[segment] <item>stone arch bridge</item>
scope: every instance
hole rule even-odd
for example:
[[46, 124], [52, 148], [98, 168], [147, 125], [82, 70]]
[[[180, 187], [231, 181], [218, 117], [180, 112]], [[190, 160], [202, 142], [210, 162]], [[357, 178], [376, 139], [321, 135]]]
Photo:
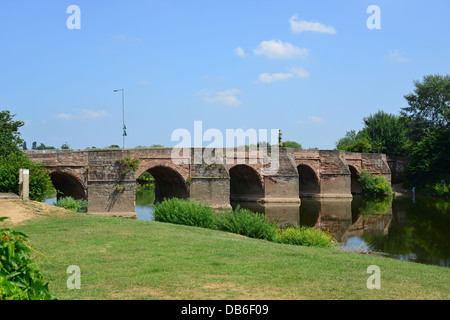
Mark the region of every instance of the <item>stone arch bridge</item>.
[[[60, 195], [73, 197], [77, 199], [88, 199], [88, 212], [108, 212], [112, 215], [121, 212], [135, 212], [135, 180], [143, 173], [147, 171], [154, 177], [157, 184], [158, 195], [161, 199], [170, 197], [189, 198], [208, 202], [212, 207], [230, 207], [230, 201], [251, 201], [263, 203], [300, 203], [300, 197], [337, 198], [351, 198], [352, 194], [360, 192], [361, 188], [357, 180], [357, 174], [363, 168], [375, 175], [383, 175], [391, 182], [391, 172], [385, 154], [350, 153], [339, 150], [302, 150], [279, 147], [277, 157], [277, 170], [268, 173], [268, 161], [259, 161], [257, 156], [249, 150], [240, 152], [236, 149], [225, 149], [227, 157], [223, 163], [209, 163], [203, 159], [198, 161], [197, 155], [206, 152], [216, 153], [215, 149], [189, 149], [187, 153], [174, 148], [150, 148], [146, 149], [111, 149], [78, 151], [62, 150], [26, 151], [31, 161], [42, 162], [50, 170], [52, 182]], [[137, 171], [124, 175], [119, 161], [126, 157], [141, 159]]]

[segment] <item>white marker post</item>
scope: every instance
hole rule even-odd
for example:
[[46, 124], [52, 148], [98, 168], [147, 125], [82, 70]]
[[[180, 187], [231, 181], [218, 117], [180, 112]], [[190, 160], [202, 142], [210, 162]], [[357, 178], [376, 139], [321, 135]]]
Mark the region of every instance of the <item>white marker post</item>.
[[23, 200], [29, 200], [29, 169], [19, 169], [19, 197]]

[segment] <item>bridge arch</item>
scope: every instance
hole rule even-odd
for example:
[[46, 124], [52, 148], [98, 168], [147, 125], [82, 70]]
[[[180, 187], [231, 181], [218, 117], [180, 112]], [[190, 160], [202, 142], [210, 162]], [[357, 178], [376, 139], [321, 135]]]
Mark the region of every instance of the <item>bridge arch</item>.
[[161, 165], [157, 165], [146, 169], [146, 170], [141, 173], [148, 172], [152, 175], [155, 180], [155, 201], [160, 202], [165, 199], [176, 198], [185, 199], [189, 198], [189, 189], [187, 184], [185, 180], [181, 174], [172, 168], [167, 166]]
[[305, 164], [301, 164], [297, 166], [297, 170], [299, 175], [299, 196], [312, 196], [316, 195], [320, 193], [320, 185], [319, 180], [315, 171], [309, 166]]
[[229, 169], [230, 181], [230, 201], [256, 201], [260, 199], [264, 198], [264, 189], [261, 178], [259, 174], [256, 170], [249, 166], [244, 164], [240, 164], [234, 166]]
[[350, 165], [348, 166], [351, 174], [351, 193], [354, 194], [361, 194], [362, 192], [362, 186], [358, 179], [359, 177], [359, 173], [355, 166]]
[[55, 170], [50, 173], [50, 177], [53, 185], [57, 191], [57, 199], [65, 197], [72, 197], [77, 200], [87, 200], [87, 194], [86, 189], [82, 182], [76, 177], [70, 173], [63, 171], [59, 170]]

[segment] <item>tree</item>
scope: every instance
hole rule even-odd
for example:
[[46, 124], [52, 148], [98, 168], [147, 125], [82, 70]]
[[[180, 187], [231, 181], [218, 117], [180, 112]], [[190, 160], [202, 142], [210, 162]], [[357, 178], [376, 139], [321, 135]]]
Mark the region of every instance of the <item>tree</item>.
[[359, 131], [357, 134], [355, 130], [351, 130], [345, 133], [347, 134], [343, 138], [339, 139], [335, 146], [339, 150], [344, 150], [348, 152], [357, 152], [366, 153], [371, 152], [372, 148], [371, 144], [368, 138], [364, 136], [363, 132]]
[[391, 156], [403, 156], [408, 154], [411, 144], [407, 136], [407, 128], [404, 122], [396, 115], [386, 113], [380, 110], [380, 111], [363, 119], [365, 126], [362, 130], [362, 135], [368, 138], [371, 144], [371, 152], [378, 153], [384, 153]]
[[36, 150], [37, 146], [37, 142], [35, 140], [32, 144], [32, 150]]
[[22, 151], [17, 153], [10, 153], [9, 155], [0, 158], [0, 192], [12, 192], [18, 194], [19, 190], [19, 169], [30, 169], [29, 184], [29, 195], [31, 200], [42, 201], [48, 197], [54, 189], [50, 177], [50, 173], [48, 169], [46, 169], [42, 163], [38, 163], [32, 162]]
[[287, 148], [302, 149], [302, 148], [301, 144], [298, 143], [294, 141], [284, 141], [286, 142], [282, 142], [282, 147]]
[[52, 146], [47, 146], [43, 143], [39, 143], [41, 144], [37, 147], [35, 147], [35, 150], [53, 150], [56, 148]]
[[439, 185], [450, 185], [450, 126], [449, 122], [450, 116], [450, 75], [428, 75], [424, 77], [422, 82], [414, 81], [415, 88], [414, 92], [404, 96], [409, 106], [402, 108], [401, 114], [404, 116], [410, 138], [414, 143], [412, 148], [411, 159], [405, 171], [405, 178], [408, 185], [413, 185], [433, 191], [434, 188]]
[[19, 128], [24, 125], [24, 121], [15, 121], [12, 119], [16, 116], [10, 114], [10, 111], [6, 110], [0, 112], [0, 157], [4, 157], [12, 153], [19, 153], [24, 141], [20, 137]]
[[433, 131], [443, 129], [449, 129], [450, 111], [450, 75], [436, 75], [428, 75], [424, 77], [422, 82], [414, 81], [415, 88], [414, 92], [404, 96], [409, 106], [401, 109], [401, 115], [405, 117], [409, 130], [409, 136], [416, 143]]
[[70, 149], [69, 145], [66, 143], [68, 142], [64, 143], [61, 147], [62, 150], [66, 150]]
[[357, 134], [355, 130], [348, 131], [345, 136], [338, 141], [336, 145], [337, 149], [349, 152], [376, 153], [383, 153], [392, 156], [404, 156], [408, 154], [411, 144], [407, 135], [408, 131], [404, 121], [398, 116], [386, 113], [380, 110], [376, 113], [367, 117], [363, 118], [364, 126]]
[[431, 187], [441, 182], [448, 183], [450, 182], [450, 130], [439, 129], [431, 133], [416, 144], [413, 148], [411, 156], [411, 161], [409, 162], [405, 171], [405, 176], [409, 185], [414, 185], [423, 187], [427, 186]]

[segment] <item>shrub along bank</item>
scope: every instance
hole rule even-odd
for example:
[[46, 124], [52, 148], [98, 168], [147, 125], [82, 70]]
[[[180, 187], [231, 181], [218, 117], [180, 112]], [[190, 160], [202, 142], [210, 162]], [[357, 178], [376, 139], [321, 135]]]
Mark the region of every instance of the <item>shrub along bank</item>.
[[329, 248], [335, 246], [335, 241], [330, 233], [309, 227], [296, 227], [282, 228], [278, 226], [276, 222], [269, 220], [265, 215], [252, 212], [252, 211], [238, 207], [233, 210], [229, 209], [216, 214], [213, 208], [203, 203], [191, 199], [185, 200], [173, 198], [164, 200], [164, 201], [155, 205], [155, 210], [153, 214], [156, 221], [177, 224], [192, 226], [224, 231], [238, 234], [253, 238], [288, 244]]

